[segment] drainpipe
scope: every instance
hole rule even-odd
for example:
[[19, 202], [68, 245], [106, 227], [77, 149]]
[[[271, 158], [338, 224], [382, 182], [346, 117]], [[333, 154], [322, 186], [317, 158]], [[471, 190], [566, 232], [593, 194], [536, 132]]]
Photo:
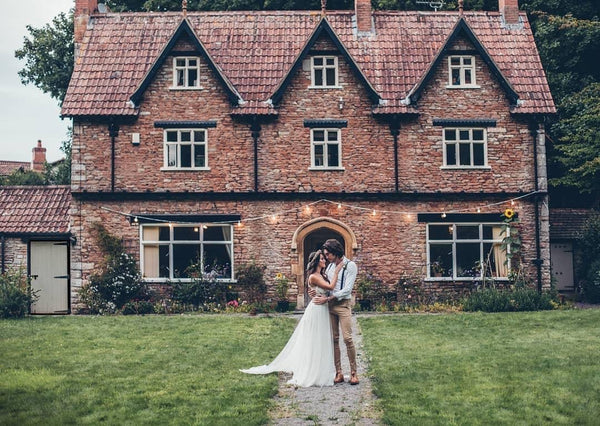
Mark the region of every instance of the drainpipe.
[[[537, 129], [534, 128], [536, 122], [532, 128], [532, 132], [534, 147], [534, 187], [536, 192], [540, 190], [539, 180], [540, 176], [539, 170], [540, 162], [537, 156], [541, 156], [545, 158], [545, 131], [542, 123], [537, 123]], [[537, 273], [537, 289], [541, 294], [542, 288], [542, 269], [543, 259], [541, 259], [540, 223], [539, 204], [539, 195], [536, 193], [534, 200], [535, 228], [536, 250], [536, 259], [532, 262], [536, 265]], [[545, 168], [545, 161], [543, 165]]]
[[5, 272], [5, 247], [6, 243], [5, 240], [5, 236], [6, 235], [2, 234], [1, 239], [1, 273], [4, 274]]
[[399, 173], [398, 150], [398, 138], [400, 126], [399, 122], [398, 117], [394, 115], [392, 122], [390, 124], [390, 131], [393, 137], [394, 143], [394, 160], [395, 188], [395, 192], [399, 192]]
[[115, 146], [116, 138], [118, 135], [119, 130], [119, 126], [112, 120], [109, 125], [109, 134], [111, 138], [111, 192], [115, 192]]
[[258, 123], [257, 117], [254, 115], [251, 127], [252, 136], [253, 140], [254, 156], [254, 191], [257, 192], [259, 187], [258, 180], [258, 141], [260, 134], [261, 127]]

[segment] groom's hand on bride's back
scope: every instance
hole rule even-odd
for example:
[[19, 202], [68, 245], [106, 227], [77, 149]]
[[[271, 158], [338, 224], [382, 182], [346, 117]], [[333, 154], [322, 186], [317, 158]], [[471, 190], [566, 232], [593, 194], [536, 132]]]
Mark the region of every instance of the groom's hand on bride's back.
[[309, 286], [308, 290], [308, 294], [311, 298], [311, 299], [315, 297], [316, 295], [316, 290], [312, 287]]
[[328, 297], [324, 295], [319, 295], [312, 298], [313, 303], [320, 305], [328, 302]]

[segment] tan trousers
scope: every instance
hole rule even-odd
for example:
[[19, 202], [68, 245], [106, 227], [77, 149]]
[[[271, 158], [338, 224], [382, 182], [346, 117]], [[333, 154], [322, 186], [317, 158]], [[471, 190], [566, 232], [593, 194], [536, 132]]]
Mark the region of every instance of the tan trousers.
[[330, 320], [332, 328], [334, 352], [334, 360], [336, 372], [342, 372], [339, 339], [340, 326], [342, 331], [342, 334], [347, 351], [351, 372], [357, 372], [356, 357], [356, 352], [352, 337], [352, 318], [351, 299], [339, 301], [336, 299], [329, 302], [329, 306]]

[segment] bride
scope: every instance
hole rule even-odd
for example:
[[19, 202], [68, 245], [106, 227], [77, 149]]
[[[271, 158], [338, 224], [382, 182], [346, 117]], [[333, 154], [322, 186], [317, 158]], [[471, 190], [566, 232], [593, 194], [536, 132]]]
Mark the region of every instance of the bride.
[[[316, 305], [311, 301], [307, 307], [301, 319], [289, 340], [277, 357], [270, 364], [239, 371], [250, 374], [266, 374], [277, 371], [289, 372], [294, 374], [287, 384], [305, 387], [314, 386], [332, 386], [335, 374], [333, 354], [333, 342], [329, 314], [328, 304]], [[316, 289], [317, 294], [324, 294], [335, 287], [338, 273], [344, 265], [342, 261], [335, 269], [331, 284], [324, 273], [326, 261], [320, 249], [310, 254], [307, 269], [307, 284]]]

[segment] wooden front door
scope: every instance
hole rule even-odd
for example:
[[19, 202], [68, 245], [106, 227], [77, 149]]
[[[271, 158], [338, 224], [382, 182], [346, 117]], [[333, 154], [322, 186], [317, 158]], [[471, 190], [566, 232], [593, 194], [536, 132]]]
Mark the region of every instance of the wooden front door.
[[31, 241], [30, 246], [30, 268], [31, 284], [32, 290], [37, 292], [38, 299], [31, 305], [31, 314], [65, 314], [69, 312], [69, 298], [68, 241]]

